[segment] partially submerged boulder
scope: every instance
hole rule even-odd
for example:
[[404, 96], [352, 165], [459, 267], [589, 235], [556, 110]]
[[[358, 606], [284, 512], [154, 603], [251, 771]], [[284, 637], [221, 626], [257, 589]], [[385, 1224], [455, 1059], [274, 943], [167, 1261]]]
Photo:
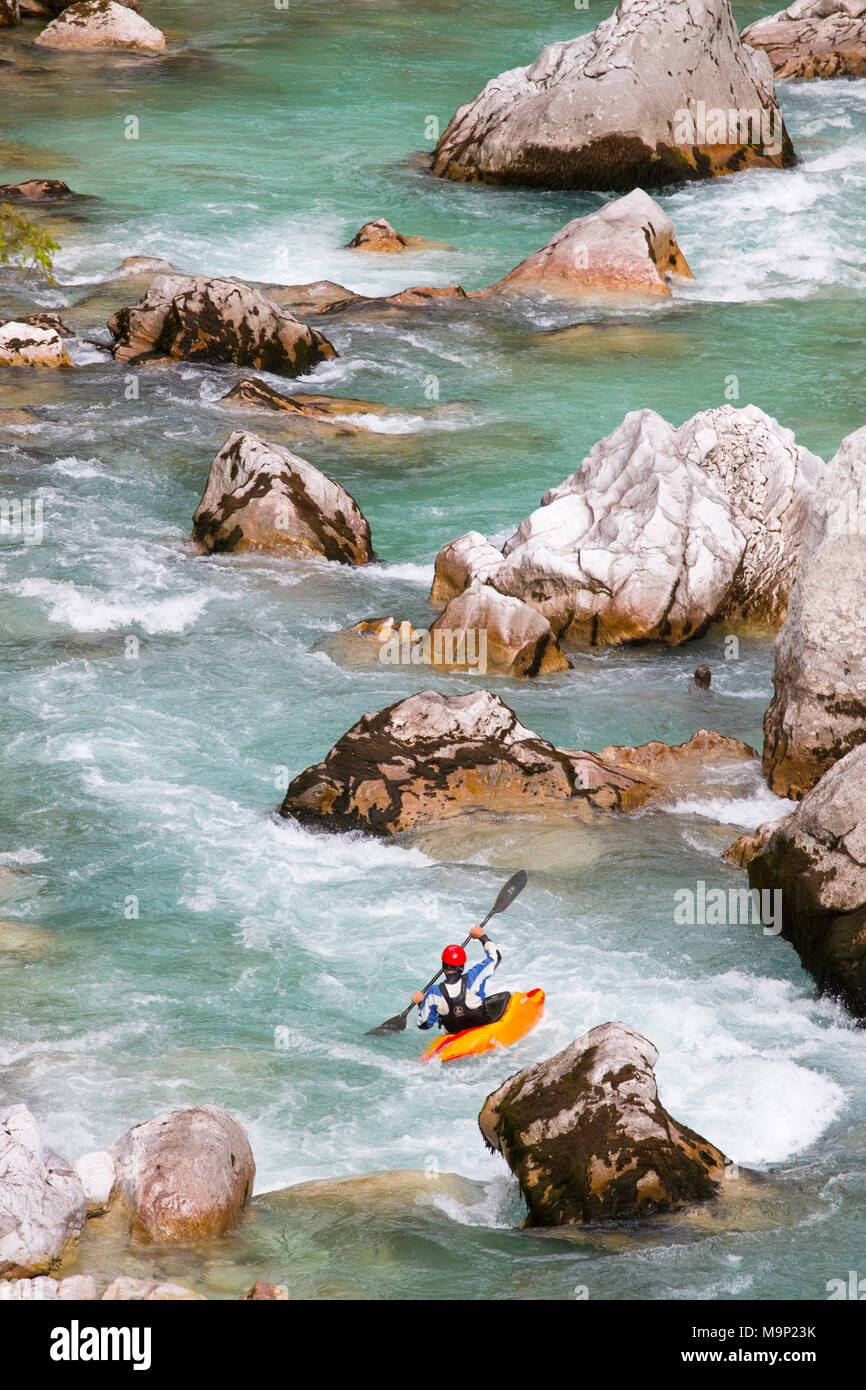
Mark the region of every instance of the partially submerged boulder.
[[373, 557], [369, 524], [352, 497], [343, 488], [306, 461], [280, 445], [269, 443], [254, 434], [240, 431], [232, 434], [211, 464], [205, 492], [194, 516], [193, 539], [209, 552], [262, 550], [301, 555], [319, 554], [329, 560], [350, 564], [367, 564]]
[[45, 1146], [35, 1117], [20, 1103], [0, 1111], [0, 1279], [47, 1273], [74, 1252], [87, 1215], [85, 1195], [80, 1181], [66, 1161]]
[[381, 217], [364, 224], [347, 245], [347, 249], [352, 249], [378, 253], [389, 253], [402, 251], [408, 248], [409, 242], [407, 238], [395, 230], [385, 217]]
[[445, 243], [432, 242], [421, 236], [406, 236], [396, 230], [385, 217], [381, 217], [365, 223], [349, 242], [346, 248], [374, 254], [383, 253], [389, 254], [412, 250], [441, 248]]
[[21, 366], [51, 368], [71, 365], [67, 351], [57, 330], [18, 321], [9, 321], [0, 328], [0, 366]]
[[671, 1118], [659, 1100], [654, 1068], [659, 1055], [654, 1045], [625, 1023], [607, 1023], [591, 1030], [557, 1055], [511, 1077], [487, 1098], [478, 1121], [487, 1146], [502, 1153], [518, 1180], [529, 1211], [527, 1226], [548, 1226], [639, 1217], [676, 1210], [715, 1198], [724, 1175], [726, 1158], [713, 1144]]
[[866, 0], [796, 0], [788, 8], [754, 22], [742, 31], [743, 42], [768, 54], [777, 79], [813, 79], [866, 76]]
[[764, 770], [773, 792], [797, 799], [814, 786], [830, 766], [866, 739], [866, 624], [863, 620], [863, 594], [866, 583], [866, 426], [846, 438], [826, 468], [810, 512], [799, 576], [792, 590], [786, 618], [775, 644], [774, 696], [764, 718]]
[[725, 861], [743, 869], [747, 868], [753, 859], [767, 848], [771, 837], [777, 827], [786, 817], [781, 817], [761, 824], [755, 831], [743, 834], [730, 846], [723, 856]]
[[715, 176], [752, 166], [781, 167], [794, 163], [793, 149], [777, 104], [769, 59], [741, 43], [728, 0], [621, 0], [615, 12], [589, 35], [547, 46], [533, 64], [500, 74], [472, 101], [458, 110], [437, 145], [432, 172], [453, 179], [549, 187], [631, 190]]
[[669, 278], [675, 276], [694, 278], [676, 240], [673, 223], [659, 205], [639, 188], [626, 196], [612, 201], [594, 213], [572, 220], [542, 248], [520, 264], [488, 292], [546, 292], [557, 295], [598, 294], [670, 296]]
[[578, 819], [589, 820], [598, 812], [635, 810], [656, 796], [670, 793], [672, 785], [705, 764], [708, 740], [720, 740], [713, 753], [713, 764], [757, 755], [738, 742], [703, 733], [671, 754], [669, 767], [659, 751], [652, 769], [639, 766], [639, 750], [613, 749], [601, 754], [557, 748], [521, 724], [512, 710], [496, 696], [480, 688], [466, 695], [449, 697], [427, 690], [361, 719], [337, 743], [322, 763], [307, 768], [290, 782], [280, 813], [305, 825], [320, 825], [339, 831], [360, 830], [380, 836], [406, 832], [475, 811], [543, 814], [545, 809], [570, 808]]
[[821, 992], [839, 998], [855, 1017], [866, 1020], [866, 746], [861, 744], [832, 766], [802, 800], [794, 812], [774, 825], [765, 845], [747, 862], [751, 889], [780, 891], [782, 914], [781, 935], [795, 946], [805, 969], [813, 976]]
[[[533, 677], [569, 669], [570, 663], [562, 653], [548, 620], [522, 600], [502, 595], [487, 585], [476, 582], [452, 600], [432, 625], [434, 665], [469, 665], [483, 672], [492, 671], [519, 677]], [[437, 633], [440, 640], [439, 650], [440, 658], [437, 664]], [[447, 638], [447, 652], [441, 644]]]
[[337, 355], [327, 339], [255, 290], [237, 281], [205, 276], [157, 275], [139, 303], [119, 309], [107, 323], [115, 341], [113, 351], [117, 360], [128, 361], [159, 357], [216, 363], [230, 362], [288, 376], [304, 374], [319, 362]]
[[68, 201], [76, 196], [63, 180], [34, 178], [15, 184], [0, 185], [0, 202], [21, 203], [36, 202], [40, 203]]
[[556, 636], [600, 646], [657, 639], [676, 645], [703, 634], [712, 621], [737, 618], [779, 624], [796, 571], [820, 460], [795, 444], [793, 434], [752, 405], [740, 410], [726, 406], [697, 414], [677, 431], [652, 410], [631, 412], [617, 429], [594, 446], [578, 470], [543, 497], [541, 506], [524, 521], [505, 546], [499, 565], [478, 532], [459, 539], [439, 555], [432, 597], [443, 597], [459, 583], [462, 572], [535, 607], [550, 623]]
[[69, 50], [120, 49], [128, 51], [157, 52], [165, 49], [165, 36], [132, 8], [115, 0], [77, 0], [62, 11], [33, 41], [49, 48]]
[[548, 674], [568, 669], [570, 665], [558, 646], [548, 623], [533, 609], [518, 600], [507, 598], [482, 585], [474, 585], [456, 598], [429, 629], [416, 629], [407, 619], [397, 623], [393, 616], [363, 620], [347, 629], [328, 634], [316, 644], [336, 659], [358, 667], [377, 661], [382, 665], [431, 666], [441, 670], [478, 674], [497, 672], [520, 678]]
[[256, 1167], [244, 1129], [237, 1121], [215, 1106], [205, 1105], [171, 1111], [133, 1127], [107, 1150], [116, 1167], [115, 1198], [128, 1213], [131, 1237], [138, 1242], [157, 1243], [195, 1241], [221, 1235], [236, 1225], [251, 1194]]

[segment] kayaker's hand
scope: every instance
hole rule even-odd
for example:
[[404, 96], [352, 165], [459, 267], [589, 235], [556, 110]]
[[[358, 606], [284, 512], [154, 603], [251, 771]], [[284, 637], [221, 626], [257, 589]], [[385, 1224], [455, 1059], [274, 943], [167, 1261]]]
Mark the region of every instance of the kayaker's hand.
[[425, 996], [424, 996], [423, 992], [417, 991], [412, 995], [412, 1000], [415, 1005], [420, 1005], [423, 1001]]
[[469, 935], [475, 939], [480, 939], [484, 934], [484, 928], [478, 925], [474, 925], [470, 930]]

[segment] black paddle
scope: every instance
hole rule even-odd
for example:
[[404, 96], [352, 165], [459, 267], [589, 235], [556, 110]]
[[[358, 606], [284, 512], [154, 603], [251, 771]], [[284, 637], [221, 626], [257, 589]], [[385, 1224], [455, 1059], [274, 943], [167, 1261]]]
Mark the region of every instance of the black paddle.
[[[511, 877], [500, 891], [492, 908], [480, 925], [484, 928], [491, 917], [506, 910], [527, 884], [527, 873], [521, 870]], [[379, 1036], [388, 1035], [405, 1030], [408, 1016], [414, 1006], [411, 1002], [405, 1010], [377, 1027], [367, 1031], [366, 1035]], [[423, 992], [427, 992], [443, 972], [441, 967], [427, 985]], [[462, 944], [464, 949], [472, 938], [470, 934]]]

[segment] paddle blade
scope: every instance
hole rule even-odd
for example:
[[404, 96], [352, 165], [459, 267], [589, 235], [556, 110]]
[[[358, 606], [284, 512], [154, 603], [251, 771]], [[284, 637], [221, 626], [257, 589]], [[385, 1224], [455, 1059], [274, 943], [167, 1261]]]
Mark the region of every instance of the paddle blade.
[[520, 870], [510, 878], [500, 891], [490, 915], [498, 914], [505, 910], [523, 890], [527, 882], [527, 875], [524, 870]]
[[396, 1033], [405, 1030], [407, 1022], [407, 1016], [405, 1012], [393, 1017], [376, 1027], [367, 1031], [365, 1035], [370, 1036], [384, 1036]]

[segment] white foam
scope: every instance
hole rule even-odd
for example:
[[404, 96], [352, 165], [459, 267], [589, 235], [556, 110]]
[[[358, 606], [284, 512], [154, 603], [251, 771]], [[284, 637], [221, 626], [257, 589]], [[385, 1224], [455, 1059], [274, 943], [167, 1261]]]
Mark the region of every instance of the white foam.
[[138, 627], [150, 635], [183, 633], [189, 631], [207, 607], [211, 597], [204, 592], [136, 602], [120, 599], [110, 599], [93, 589], [85, 589], [68, 580], [59, 581], [40, 578], [28, 578], [8, 587], [8, 592], [37, 600], [47, 608], [50, 621], [79, 632], [100, 632]]
[[668, 803], [661, 801], [654, 803], [654, 808], [680, 816], [693, 816], [748, 831], [756, 829], [759, 825], [792, 813], [796, 808], [796, 803], [788, 799], [776, 796], [767, 788], [748, 795], [733, 795], [729, 797], [709, 797], [687, 796]]

